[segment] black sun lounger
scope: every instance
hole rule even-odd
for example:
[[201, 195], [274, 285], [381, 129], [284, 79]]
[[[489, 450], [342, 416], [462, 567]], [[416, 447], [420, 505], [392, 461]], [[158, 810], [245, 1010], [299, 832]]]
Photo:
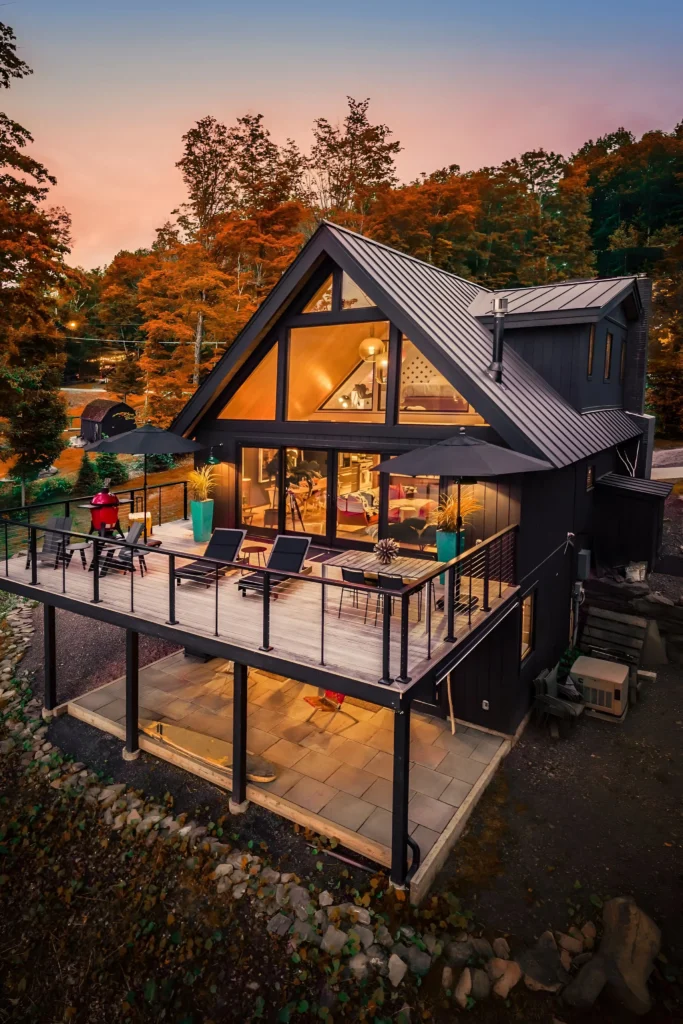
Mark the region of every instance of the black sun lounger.
[[[265, 568], [271, 572], [279, 570], [290, 573], [301, 573], [311, 542], [311, 538], [306, 536], [291, 536], [279, 535], [275, 539]], [[264, 571], [256, 571], [245, 575], [237, 582], [238, 588], [244, 598], [248, 590], [262, 593], [264, 585]], [[290, 579], [270, 575], [270, 586], [271, 592], [288, 583]]]
[[207, 559], [213, 559], [224, 562], [237, 562], [240, 549], [246, 535], [246, 530], [218, 528], [213, 533], [204, 553], [204, 557], [181, 566], [175, 570], [175, 577], [179, 586], [182, 580], [200, 583], [208, 587], [219, 577], [231, 571], [233, 567], [226, 565], [217, 565]]
[[110, 571], [136, 572], [134, 561], [137, 555], [141, 578], [146, 570], [146, 564], [144, 554], [137, 545], [143, 532], [144, 524], [140, 522], [133, 522], [125, 537], [125, 546], [120, 546], [105, 548], [102, 557], [99, 576], [104, 578]]

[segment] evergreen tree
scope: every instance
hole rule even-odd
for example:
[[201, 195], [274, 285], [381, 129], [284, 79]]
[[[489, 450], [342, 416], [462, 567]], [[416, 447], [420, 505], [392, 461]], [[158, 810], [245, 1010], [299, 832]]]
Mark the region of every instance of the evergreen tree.
[[[139, 360], [133, 355], [127, 355], [116, 363], [108, 378], [108, 388], [111, 393], [125, 402], [129, 395], [140, 395], [144, 393], [144, 373], [141, 368]], [[130, 430], [135, 426], [131, 423]]]
[[112, 487], [125, 483], [128, 479], [128, 472], [126, 468], [115, 453], [107, 452], [101, 452], [97, 454], [95, 461], [95, 467], [100, 483], [109, 478]]
[[87, 452], [83, 452], [82, 460], [75, 486], [76, 491], [79, 496], [90, 496], [95, 494], [99, 485], [100, 479], [95, 465]]
[[21, 482], [23, 492], [26, 483], [35, 480], [41, 470], [51, 466], [67, 445], [63, 435], [68, 425], [65, 402], [59, 391], [54, 385], [52, 372], [41, 367], [34, 369], [0, 367], [0, 386], [9, 391], [8, 416], [4, 432], [3, 452], [13, 458], [11, 473], [13, 477]]

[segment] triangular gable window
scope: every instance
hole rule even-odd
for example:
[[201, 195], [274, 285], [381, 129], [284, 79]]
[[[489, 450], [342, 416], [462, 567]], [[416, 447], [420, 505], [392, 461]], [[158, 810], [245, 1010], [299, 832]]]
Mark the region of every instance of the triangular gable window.
[[305, 306], [302, 313], [315, 313], [329, 311], [332, 309], [333, 281], [331, 274], [316, 292], [310, 301]]
[[342, 278], [342, 309], [374, 307], [376, 305], [358, 285], [344, 272]]
[[403, 336], [400, 382], [399, 423], [415, 423], [484, 422], [461, 394], [460, 394], [411, 341]]
[[276, 414], [278, 347], [276, 343], [238, 389], [219, 414], [219, 419], [242, 420], [275, 420]]

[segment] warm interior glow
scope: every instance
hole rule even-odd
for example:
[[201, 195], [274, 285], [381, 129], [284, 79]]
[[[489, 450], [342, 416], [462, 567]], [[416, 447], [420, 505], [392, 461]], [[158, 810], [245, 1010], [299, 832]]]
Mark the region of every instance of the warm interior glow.
[[268, 352], [250, 375], [243, 383], [219, 414], [219, 419], [244, 420], [274, 420], [276, 413], [276, 403], [278, 348], [277, 342]]

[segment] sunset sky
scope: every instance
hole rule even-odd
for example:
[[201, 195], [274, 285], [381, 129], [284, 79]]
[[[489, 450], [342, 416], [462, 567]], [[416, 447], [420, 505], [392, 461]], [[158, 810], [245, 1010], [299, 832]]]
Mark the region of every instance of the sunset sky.
[[212, 0], [19, 0], [0, 11], [17, 33], [21, 54], [34, 69], [33, 77], [16, 84], [1, 97], [5, 111], [29, 129], [37, 140], [33, 151], [59, 179], [52, 197], [73, 214], [73, 262], [88, 267], [107, 263], [119, 249], [149, 245], [155, 229], [184, 197], [182, 180], [174, 165], [181, 154], [181, 136], [196, 120], [209, 113], [229, 124], [245, 112], [262, 112], [276, 142], [291, 136], [307, 151], [314, 117], [343, 118], [347, 95], [372, 98], [370, 118], [388, 123], [404, 147], [397, 164], [402, 181], [455, 161], [467, 170], [543, 146], [568, 155], [586, 140], [624, 125], [637, 134], [651, 128], [670, 130], [683, 116], [683, 2], [677, 0], [584, 0], [469, 0], [347, 0], [343, 3], [262, 0], [254, 4]]

